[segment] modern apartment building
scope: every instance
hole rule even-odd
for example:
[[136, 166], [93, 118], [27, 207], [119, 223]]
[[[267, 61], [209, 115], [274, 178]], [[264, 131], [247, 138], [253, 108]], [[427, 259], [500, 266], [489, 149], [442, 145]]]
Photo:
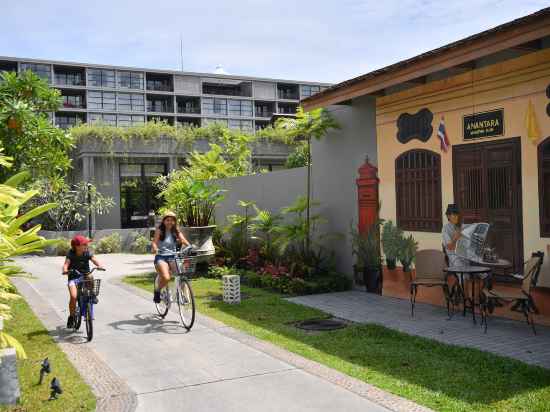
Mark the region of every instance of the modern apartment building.
[[79, 123], [102, 121], [110, 125], [127, 126], [154, 120], [164, 120], [172, 125], [205, 125], [212, 122], [221, 122], [231, 128], [251, 131], [266, 127], [274, 114], [294, 114], [301, 98], [308, 97], [326, 88], [329, 84], [226, 75], [121, 67], [6, 57], [0, 57], [0, 71], [18, 71], [31, 70], [60, 90], [63, 100], [62, 107], [54, 115], [54, 121], [59, 127], [67, 128]]
[[[116, 126], [129, 126], [153, 120], [163, 120], [172, 125], [206, 125], [212, 122], [221, 122], [231, 128], [251, 132], [269, 125], [275, 117], [294, 114], [300, 100], [327, 88], [328, 84], [213, 74], [143, 69], [5, 57], [0, 57], [0, 71], [19, 71], [31, 70], [60, 90], [63, 100], [62, 106], [53, 116], [53, 120], [59, 127], [68, 128], [80, 122], [101, 122]], [[135, 142], [129, 145], [119, 142], [109, 147], [93, 141], [80, 142], [73, 152], [73, 180], [94, 183], [100, 192], [113, 198], [116, 205], [108, 214], [91, 218], [93, 227], [97, 229], [141, 228], [146, 226], [149, 211], [159, 208], [158, 191], [153, 182], [157, 176], [164, 175], [185, 164], [188, 151], [169, 139], [164, 138], [154, 142]], [[285, 144], [259, 141], [254, 144], [252, 155], [255, 165], [271, 170], [283, 167], [290, 150]], [[192, 149], [201, 151], [208, 150], [207, 141], [197, 141]]]

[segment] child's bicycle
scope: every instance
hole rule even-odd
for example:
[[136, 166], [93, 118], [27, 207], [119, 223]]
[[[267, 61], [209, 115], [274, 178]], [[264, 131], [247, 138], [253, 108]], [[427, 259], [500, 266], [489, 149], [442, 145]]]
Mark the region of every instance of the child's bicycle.
[[77, 299], [74, 322], [74, 332], [78, 331], [81, 325], [83, 319], [85, 320], [87, 337], [87, 341], [91, 341], [93, 337], [94, 301], [94, 296], [98, 296], [99, 294], [101, 279], [90, 279], [91, 274], [96, 270], [104, 271], [106, 269], [98, 268], [93, 268], [89, 273], [84, 274], [73, 268], [71, 272], [78, 276], [77, 287]]
[[[179, 312], [181, 323], [188, 331], [192, 328], [195, 318], [195, 304], [194, 297], [190, 282], [189, 276], [195, 273], [196, 265], [196, 256], [192, 256], [192, 248], [187, 248], [182, 251], [177, 253], [175, 257], [175, 261], [176, 273], [173, 274], [175, 278], [175, 284], [173, 289], [168, 285], [160, 290], [160, 303], [155, 303], [159, 315], [163, 318], [166, 316], [173, 302], [178, 303]], [[158, 286], [159, 278], [157, 273], [155, 280], [155, 289]]]

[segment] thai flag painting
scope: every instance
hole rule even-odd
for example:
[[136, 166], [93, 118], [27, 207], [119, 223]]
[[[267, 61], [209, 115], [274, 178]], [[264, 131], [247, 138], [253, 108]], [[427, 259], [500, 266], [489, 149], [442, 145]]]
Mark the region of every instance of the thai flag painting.
[[441, 150], [445, 152], [446, 153], [450, 147], [450, 143], [446, 132], [443, 115], [441, 119], [437, 134], [440, 141]]

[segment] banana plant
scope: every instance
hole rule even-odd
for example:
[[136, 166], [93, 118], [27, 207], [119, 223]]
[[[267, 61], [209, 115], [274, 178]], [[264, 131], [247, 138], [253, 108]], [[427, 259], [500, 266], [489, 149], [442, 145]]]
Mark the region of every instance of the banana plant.
[[[56, 206], [55, 202], [42, 205], [30, 210], [24, 214], [19, 213], [20, 208], [38, 193], [35, 190], [21, 192], [16, 187], [29, 177], [29, 172], [22, 172], [15, 175], [0, 185], [0, 316], [4, 319], [10, 319], [12, 315], [9, 303], [20, 298], [15, 289], [9, 280], [9, 276], [19, 275], [24, 271], [18, 266], [13, 264], [13, 257], [34, 252], [41, 251], [48, 246], [57, 244], [58, 240], [47, 240], [38, 234], [42, 226], [38, 225], [26, 229], [24, 225], [34, 218], [46, 212]], [[18, 358], [26, 358], [25, 350], [15, 338], [0, 330], [0, 349], [11, 347], [15, 348]], [[0, 154], [0, 167], [11, 167], [11, 159]]]

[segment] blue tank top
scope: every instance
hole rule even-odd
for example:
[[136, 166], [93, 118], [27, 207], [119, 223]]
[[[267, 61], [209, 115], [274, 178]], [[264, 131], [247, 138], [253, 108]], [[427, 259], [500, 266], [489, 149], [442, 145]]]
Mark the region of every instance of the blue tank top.
[[176, 240], [172, 234], [173, 233], [166, 233], [164, 240], [159, 239], [158, 244], [158, 250], [157, 255], [164, 255], [162, 256], [170, 255], [174, 255], [176, 252]]

